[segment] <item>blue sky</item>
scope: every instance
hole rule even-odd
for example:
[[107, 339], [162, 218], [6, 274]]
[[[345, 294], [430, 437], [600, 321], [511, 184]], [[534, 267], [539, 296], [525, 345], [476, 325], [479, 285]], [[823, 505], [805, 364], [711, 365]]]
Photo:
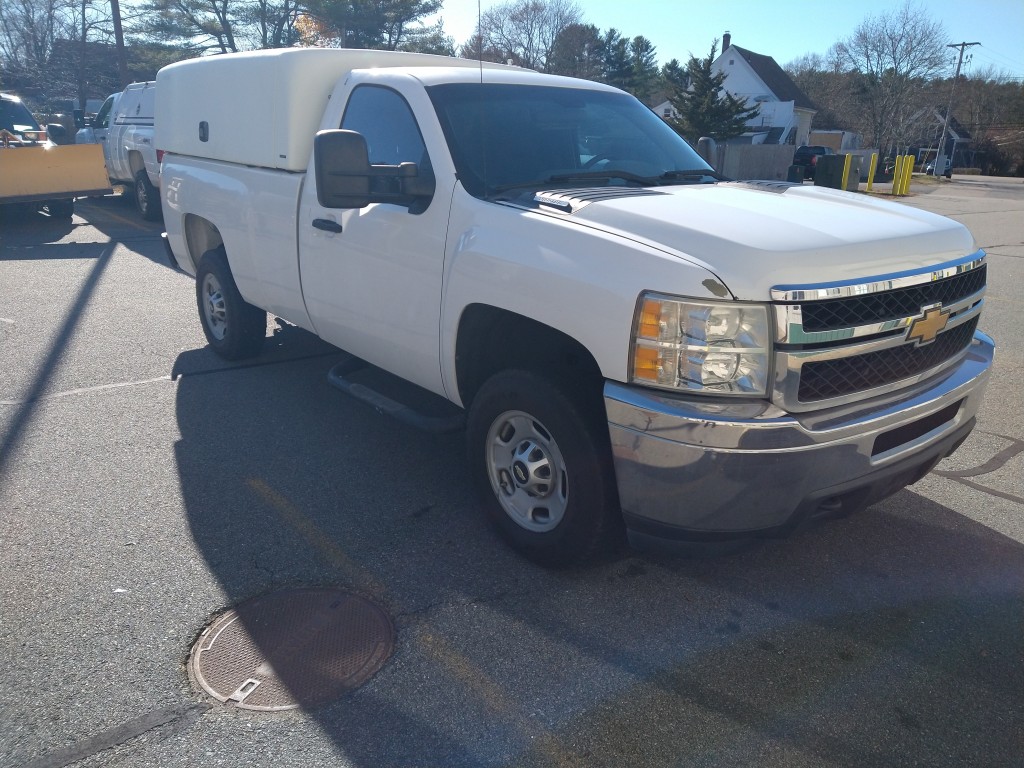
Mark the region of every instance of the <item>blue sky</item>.
[[[605, 30], [613, 26], [627, 37], [643, 35], [655, 44], [660, 64], [676, 58], [685, 63], [690, 54], [705, 56], [713, 40], [729, 30], [734, 44], [772, 57], [782, 66], [806, 53], [825, 53], [832, 44], [849, 36], [866, 16], [889, 13], [900, 6], [899, 0], [859, 0], [845, 3], [816, 0], [780, 0], [772, 4], [761, 0], [733, 0], [721, 3], [704, 0], [577, 0], [587, 22]], [[979, 42], [983, 45], [969, 49], [972, 60], [964, 66], [967, 74], [991, 66], [1002, 74], [1024, 79], [1024, 0], [931, 0], [917, 3], [914, 7], [942, 22], [947, 34], [946, 43]], [[440, 14], [447, 32], [459, 45], [472, 35], [477, 17], [477, 0], [445, 0]], [[480, 0], [483, 9], [500, 4], [500, 0]], [[950, 60], [955, 65], [956, 51], [950, 48]]]

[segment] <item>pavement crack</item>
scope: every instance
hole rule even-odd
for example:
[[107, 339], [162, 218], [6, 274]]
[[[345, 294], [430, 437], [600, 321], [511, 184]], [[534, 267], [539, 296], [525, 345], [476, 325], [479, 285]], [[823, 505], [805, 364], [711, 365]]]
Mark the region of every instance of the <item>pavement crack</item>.
[[71, 747], [49, 753], [22, 765], [21, 768], [62, 768], [123, 744], [148, 732], [166, 725], [171, 725], [170, 733], [181, 732], [213, 706], [207, 703], [201, 703], [182, 706], [157, 709], [102, 732], [80, 742]]
[[1024, 451], [1024, 441], [1010, 436], [989, 432], [983, 432], [985, 434], [1008, 441], [1010, 445], [997, 453], [985, 463], [977, 467], [965, 470], [936, 470], [934, 474], [950, 479], [959, 479], [978, 476], [990, 473], [1003, 467], [1012, 459]]

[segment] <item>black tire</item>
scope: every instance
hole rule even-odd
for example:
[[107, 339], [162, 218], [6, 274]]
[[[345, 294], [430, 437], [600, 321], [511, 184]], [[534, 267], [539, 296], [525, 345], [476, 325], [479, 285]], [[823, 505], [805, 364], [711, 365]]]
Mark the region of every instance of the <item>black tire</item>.
[[593, 561], [622, 542], [622, 523], [606, 426], [593, 409], [582, 407], [559, 387], [536, 373], [509, 369], [487, 380], [474, 398], [468, 415], [467, 444], [470, 466], [487, 516], [511, 546], [528, 558], [546, 566], [561, 567]]
[[150, 221], [157, 221], [162, 214], [159, 191], [150, 181], [146, 169], [142, 169], [136, 173], [134, 180], [134, 195], [136, 208], [143, 219]]
[[231, 273], [223, 246], [205, 252], [199, 263], [196, 276], [196, 293], [199, 315], [205, 336], [211, 347], [218, 355], [227, 360], [238, 360], [248, 358], [258, 354], [266, 339], [267, 316], [266, 312], [248, 303], [241, 297]]
[[74, 211], [74, 198], [70, 199], [50, 200], [45, 203], [46, 209], [52, 219], [57, 219], [68, 220], [72, 219]]

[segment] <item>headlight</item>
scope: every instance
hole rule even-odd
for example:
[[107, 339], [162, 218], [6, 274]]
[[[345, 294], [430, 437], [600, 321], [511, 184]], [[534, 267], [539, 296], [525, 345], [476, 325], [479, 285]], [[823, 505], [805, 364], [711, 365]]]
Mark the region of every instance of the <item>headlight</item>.
[[767, 396], [770, 364], [770, 343], [767, 306], [734, 302], [701, 302], [678, 299], [654, 293], [646, 293], [640, 296], [632, 338], [631, 381], [638, 384], [721, 395]]

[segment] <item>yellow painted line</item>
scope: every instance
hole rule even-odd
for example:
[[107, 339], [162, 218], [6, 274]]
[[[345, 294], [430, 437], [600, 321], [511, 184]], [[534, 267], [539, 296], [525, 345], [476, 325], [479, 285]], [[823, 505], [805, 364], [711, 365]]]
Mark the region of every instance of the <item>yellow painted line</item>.
[[[425, 654], [444, 667], [448, 673], [484, 702], [487, 707], [510, 722], [546, 756], [548, 764], [566, 768], [586, 768], [586, 764], [577, 756], [563, 748], [555, 735], [523, 715], [519, 706], [476, 665], [442, 639], [425, 631], [419, 635], [419, 643]], [[297, 530], [308, 543], [335, 567], [342, 571], [362, 590], [380, 601], [395, 605], [395, 601], [388, 599], [388, 588], [367, 570], [353, 560], [311, 519], [285, 497], [259, 478], [250, 478], [245, 482], [256, 494], [281, 515], [283, 520]]]
[[562, 768], [587, 768], [588, 764], [579, 756], [565, 749], [556, 735], [524, 716], [517, 704], [509, 699], [501, 688], [490, 680], [487, 675], [464, 656], [452, 648], [442, 639], [429, 634], [423, 634], [420, 638], [424, 650], [447, 669], [450, 674], [479, 697], [489, 709], [500, 716], [531, 740], [533, 749], [539, 751], [545, 758], [544, 763]]
[[388, 589], [367, 570], [354, 561], [326, 534], [306, 515], [287, 499], [259, 478], [252, 478], [247, 481], [248, 486], [281, 515], [283, 519], [300, 533], [307, 542], [335, 567], [345, 573], [356, 585], [362, 591], [383, 602], [390, 602], [387, 598]]
[[148, 231], [146, 227], [139, 222], [109, 211], [104, 211], [105, 214], [115, 221], [141, 231]]

